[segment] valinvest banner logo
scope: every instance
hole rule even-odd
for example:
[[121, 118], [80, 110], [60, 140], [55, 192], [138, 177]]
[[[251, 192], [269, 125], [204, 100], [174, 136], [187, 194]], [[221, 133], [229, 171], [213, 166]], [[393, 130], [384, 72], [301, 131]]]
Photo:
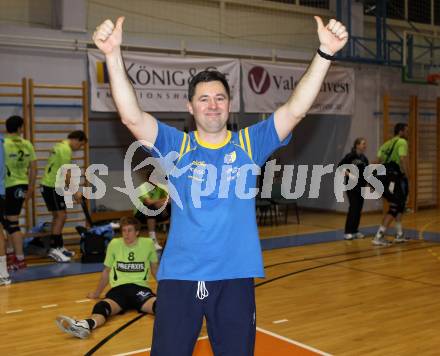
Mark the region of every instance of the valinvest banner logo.
[[[245, 112], [252, 113], [272, 113], [282, 105], [289, 99], [305, 72], [307, 67], [303, 65], [293, 64], [276, 64], [242, 60], [241, 65], [243, 74], [242, 89], [243, 100], [245, 107]], [[354, 102], [354, 70], [351, 68], [330, 68], [316, 100], [309, 112], [315, 114], [326, 114], [349, 115], [353, 114]]]
[[266, 93], [269, 88], [271, 83], [270, 76], [267, 70], [260, 66], [256, 66], [251, 69], [248, 74], [248, 84], [252, 91], [256, 94], [262, 94]]

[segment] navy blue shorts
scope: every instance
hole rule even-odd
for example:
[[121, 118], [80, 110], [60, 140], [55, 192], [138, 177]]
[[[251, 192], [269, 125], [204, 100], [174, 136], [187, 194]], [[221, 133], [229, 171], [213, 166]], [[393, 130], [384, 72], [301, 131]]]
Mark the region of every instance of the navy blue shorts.
[[105, 297], [112, 300], [120, 306], [123, 311], [134, 309], [140, 312], [144, 304], [151, 298], [155, 297], [155, 294], [149, 288], [140, 286], [135, 284], [125, 284], [115, 287], [111, 288], [107, 293]]
[[207, 329], [211, 346], [215, 355], [230, 356], [252, 356], [254, 352], [256, 328], [256, 316], [254, 286], [253, 278], [204, 282], [171, 280], [161, 280], [158, 285], [156, 307], [151, 356], [191, 356], [205, 317], [207, 324]]
[[49, 187], [42, 185], [41, 188], [41, 194], [43, 198], [47, 208], [50, 212], [66, 210], [66, 206], [64, 198], [64, 196], [59, 196], [54, 187]]
[[24, 184], [19, 184], [5, 189], [5, 216], [11, 216], [20, 215], [24, 200], [28, 189], [28, 185]]

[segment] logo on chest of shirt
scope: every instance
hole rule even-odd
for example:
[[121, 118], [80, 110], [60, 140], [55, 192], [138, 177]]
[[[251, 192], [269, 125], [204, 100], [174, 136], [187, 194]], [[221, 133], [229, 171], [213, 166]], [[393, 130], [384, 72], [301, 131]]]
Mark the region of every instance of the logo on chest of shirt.
[[124, 262], [118, 261], [116, 267], [118, 271], [123, 272], [143, 272], [145, 269], [145, 263], [143, 262]]
[[230, 153], [225, 155], [224, 159], [224, 163], [227, 164], [231, 164], [235, 162], [237, 157], [236, 151], [234, 151]]
[[206, 166], [207, 166], [206, 162], [202, 161], [198, 161], [196, 160], [191, 163], [191, 165], [189, 169], [191, 173], [188, 175], [188, 179], [189, 178], [196, 181], [203, 182], [206, 170]]
[[[230, 165], [235, 162], [237, 157], [236, 151], [232, 151], [234, 152], [229, 153], [224, 156], [224, 165], [221, 172], [222, 176], [228, 181], [236, 180], [239, 175], [239, 171], [241, 169], [237, 166]], [[207, 163], [203, 161], [196, 161], [196, 160], [191, 163], [191, 165], [189, 169], [191, 173], [188, 176], [189, 179], [200, 182], [204, 182], [207, 175]]]
[[[231, 181], [236, 179], [239, 175], [239, 167], [237, 166], [225, 166], [223, 167], [225, 176], [227, 181]], [[232, 164], [236, 161], [237, 157], [236, 151], [234, 151], [230, 153], [225, 155], [224, 159], [224, 163], [227, 165], [231, 165]]]

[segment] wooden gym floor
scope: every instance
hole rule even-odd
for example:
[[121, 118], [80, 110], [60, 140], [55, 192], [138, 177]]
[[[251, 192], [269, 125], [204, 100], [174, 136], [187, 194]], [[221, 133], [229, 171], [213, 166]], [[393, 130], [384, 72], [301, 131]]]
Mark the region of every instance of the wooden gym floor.
[[[440, 288], [440, 243], [424, 240], [425, 233], [440, 233], [440, 210], [428, 210], [406, 215], [404, 222], [405, 228], [416, 230], [414, 239], [407, 243], [384, 248], [371, 246], [371, 237], [353, 241], [337, 241], [264, 251], [266, 278], [256, 281], [257, 315], [258, 334], [256, 355], [305, 355], [314, 353], [302, 348], [274, 352], [276, 344], [293, 340], [330, 354], [341, 355], [437, 355], [440, 342], [440, 302], [438, 295]], [[103, 327], [94, 331], [89, 340], [79, 340], [59, 331], [54, 322], [56, 315], [63, 314], [80, 318], [88, 315], [94, 303], [86, 298], [87, 292], [93, 290], [99, 277], [97, 273], [19, 283], [0, 288], [0, 355], [83, 355], [93, 349], [95, 355], [112, 355], [143, 350], [151, 345], [153, 317], [130, 312], [112, 319]], [[300, 225], [292, 224], [261, 228], [263, 238], [307, 233], [314, 234], [327, 231], [340, 230], [344, 222], [344, 216], [339, 214], [302, 213]], [[379, 214], [364, 214], [362, 226], [376, 226], [380, 221]], [[196, 356], [208, 355], [207, 341], [203, 339], [197, 347]], [[203, 328], [201, 336], [207, 335]], [[139, 351], [140, 356], [148, 353]]]

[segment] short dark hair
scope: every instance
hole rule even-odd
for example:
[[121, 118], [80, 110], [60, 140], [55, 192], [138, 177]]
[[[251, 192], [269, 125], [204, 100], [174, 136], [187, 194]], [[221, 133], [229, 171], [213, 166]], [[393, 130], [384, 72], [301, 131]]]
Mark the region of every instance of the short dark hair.
[[81, 142], [87, 142], [87, 137], [84, 131], [78, 130], [77, 130], [68, 134], [67, 138], [70, 139], [75, 139]]
[[18, 132], [19, 128], [23, 127], [24, 123], [24, 121], [22, 117], [17, 115], [13, 115], [15, 116], [10, 116], [6, 121], [6, 129], [8, 133], [14, 133]]
[[395, 136], [399, 134], [402, 131], [409, 125], [405, 123], [397, 123], [394, 127], [394, 134]]
[[139, 221], [135, 218], [130, 216], [125, 216], [120, 219], [120, 225], [121, 231], [124, 226], [128, 226], [130, 225], [134, 226], [136, 231], [140, 231], [141, 227], [141, 225]]
[[227, 93], [228, 98], [230, 98], [230, 90], [229, 85], [226, 78], [224, 74], [216, 70], [206, 70], [198, 73], [190, 80], [188, 90], [188, 100], [191, 101], [195, 93], [195, 89], [197, 84], [201, 82], [205, 82], [220, 81], [223, 85]]

